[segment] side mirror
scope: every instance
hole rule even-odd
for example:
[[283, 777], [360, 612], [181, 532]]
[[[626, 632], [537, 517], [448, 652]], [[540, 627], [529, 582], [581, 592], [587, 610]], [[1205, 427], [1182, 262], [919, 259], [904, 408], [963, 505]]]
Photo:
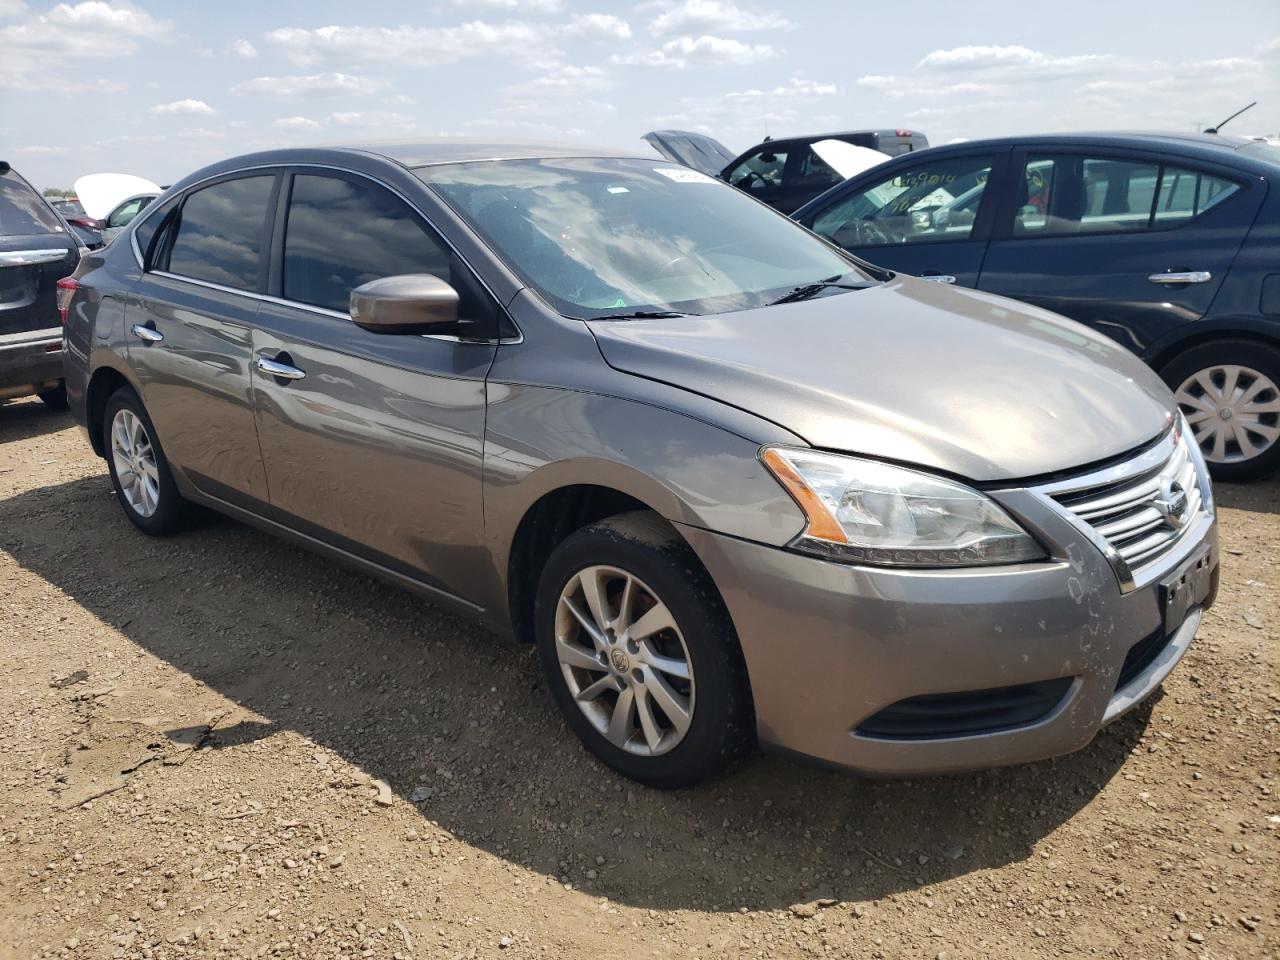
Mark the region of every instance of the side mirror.
[[352, 290], [350, 298], [350, 313], [352, 321], [364, 329], [380, 333], [417, 333], [458, 322], [458, 294], [450, 284], [431, 274], [408, 274], [375, 279]]

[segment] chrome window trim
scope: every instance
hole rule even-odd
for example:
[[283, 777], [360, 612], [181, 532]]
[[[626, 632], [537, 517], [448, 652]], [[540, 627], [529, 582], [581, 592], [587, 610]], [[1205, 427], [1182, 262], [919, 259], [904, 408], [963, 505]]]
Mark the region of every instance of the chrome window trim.
[[[235, 288], [195, 278], [175, 274], [165, 271], [153, 270], [147, 272], [151, 275], [248, 298], [260, 302], [297, 309], [329, 318], [352, 323], [350, 315], [318, 306]], [[503, 338], [479, 338], [467, 339], [449, 334], [420, 334], [420, 338], [462, 343], [480, 343], [513, 344], [523, 342], [523, 335]]]
[[[483, 276], [447, 236], [421, 208], [397, 188], [370, 174], [328, 164], [304, 161], [294, 162], [277, 162], [246, 167], [211, 175], [186, 186], [176, 196], [185, 201], [185, 197], [204, 184], [224, 178], [233, 178], [240, 173], [249, 174], [255, 171], [268, 170], [283, 173], [293, 168], [317, 169], [361, 177], [389, 191], [414, 211], [476, 278], [495, 303], [505, 310], [505, 305], [492, 289]], [[158, 198], [146, 208], [149, 213], [136, 217], [125, 229], [129, 231], [130, 244], [137, 266], [143, 271], [204, 284], [238, 294], [244, 292], [162, 271], [147, 271], [136, 238], [137, 223], [144, 222], [163, 206]], [[260, 299], [285, 305], [295, 306], [333, 316], [350, 317], [333, 311], [294, 301], [255, 294]], [[496, 342], [504, 343], [523, 342], [523, 334], [515, 320], [509, 317], [517, 332], [517, 337], [497, 338]]]

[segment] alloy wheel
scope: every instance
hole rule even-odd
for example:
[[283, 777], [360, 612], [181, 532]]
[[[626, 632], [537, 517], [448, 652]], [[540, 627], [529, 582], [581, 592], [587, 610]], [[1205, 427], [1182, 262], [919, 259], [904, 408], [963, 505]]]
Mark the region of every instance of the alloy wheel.
[[132, 510], [142, 517], [152, 517], [159, 504], [159, 475], [152, 443], [145, 426], [140, 418], [129, 408], [121, 408], [113, 417], [111, 432], [111, 450], [116, 476], [122, 496]]
[[1270, 449], [1280, 437], [1280, 387], [1267, 376], [1246, 366], [1235, 364], [1224, 364], [1209, 367], [1192, 374], [1176, 389], [1175, 398], [1193, 431], [1207, 461], [1220, 464], [1239, 463], [1254, 459]]
[[634, 575], [612, 566], [589, 566], [572, 576], [561, 591], [555, 616], [555, 648], [563, 676], [574, 701], [596, 730], [615, 746], [637, 756], [655, 756], [669, 752], [682, 741], [690, 728], [695, 704], [695, 686], [691, 658], [671, 611], [648, 585]]

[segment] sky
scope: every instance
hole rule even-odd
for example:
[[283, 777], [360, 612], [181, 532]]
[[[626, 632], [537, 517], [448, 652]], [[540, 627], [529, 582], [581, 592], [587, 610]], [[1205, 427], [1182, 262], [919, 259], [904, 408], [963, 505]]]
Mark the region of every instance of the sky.
[[70, 3], [0, 0], [0, 154], [38, 187], [68, 187], [79, 175], [96, 172], [133, 173], [165, 185], [222, 157], [285, 145], [451, 136], [575, 141], [644, 149], [638, 138], [651, 129], [678, 128], [708, 133], [736, 152], [772, 136], [903, 125], [924, 132], [931, 141], [1084, 129], [1192, 130], [1218, 122], [1253, 99], [1260, 104], [1226, 128], [1240, 134], [1280, 134], [1280, 0], [1043, 3], [828, 0], [653, 0], [630, 5], [600, 0], [425, 0], [421, 2], [249, 0], [87, 0]]

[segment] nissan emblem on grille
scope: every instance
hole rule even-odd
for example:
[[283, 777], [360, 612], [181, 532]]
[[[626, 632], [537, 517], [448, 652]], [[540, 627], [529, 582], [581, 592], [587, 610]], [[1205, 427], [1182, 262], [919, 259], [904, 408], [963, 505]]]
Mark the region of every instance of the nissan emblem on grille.
[[1181, 528], [1185, 522], [1185, 517], [1188, 500], [1186, 492], [1177, 481], [1170, 477], [1164, 477], [1161, 482], [1161, 497], [1151, 500], [1152, 504], [1160, 513], [1168, 524], [1175, 528]]

